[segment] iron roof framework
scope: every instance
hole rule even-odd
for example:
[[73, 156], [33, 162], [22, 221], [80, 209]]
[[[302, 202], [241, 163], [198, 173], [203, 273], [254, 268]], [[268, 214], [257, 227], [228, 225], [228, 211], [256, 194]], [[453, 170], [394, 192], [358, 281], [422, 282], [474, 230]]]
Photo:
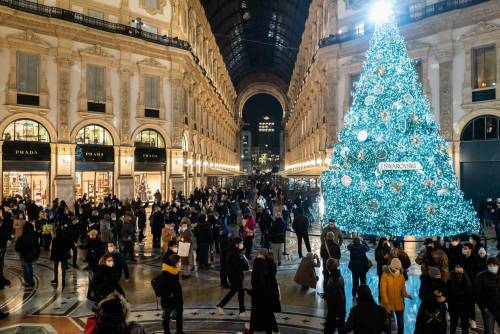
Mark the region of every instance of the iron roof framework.
[[262, 72], [275, 74], [287, 83], [290, 81], [305, 24], [309, 10], [310, 0], [201, 0], [207, 17], [209, 21], [234, 85], [237, 86], [240, 81], [250, 74]]

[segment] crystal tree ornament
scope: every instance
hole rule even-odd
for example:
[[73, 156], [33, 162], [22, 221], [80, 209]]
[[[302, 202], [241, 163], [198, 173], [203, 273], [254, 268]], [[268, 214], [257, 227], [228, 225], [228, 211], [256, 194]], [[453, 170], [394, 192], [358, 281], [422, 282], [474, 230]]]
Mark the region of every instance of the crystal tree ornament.
[[[327, 170], [320, 176], [325, 207], [325, 220], [333, 217], [344, 231], [375, 235], [449, 236], [479, 230], [479, 221], [471, 204], [463, 199], [463, 194], [457, 185], [455, 173], [450, 165], [446, 141], [440, 137], [438, 127], [418, 79], [414, 63], [408, 55], [405, 42], [400, 34], [390, 11], [379, 9], [376, 24], [359, 82], [354, 93], [354, 100], [363, 102], [354, 104], [345, 116], [349, 119], [358, 116], [358, 121], [341, 130], [337, 146], [350, 149], [334, 150], [331, 162], [340, 165], [337, 171]], [[401, 168], [380, 168], [380, 163], [391, 166], [392, 162], [411, 162], [422, 167], [415, 170]], [[359, 135], [362, 130], [370, 133], [366, 138]], [[358, 152], [364, 152], [364, 159], [357, 159]], [[384, 141], [375, 140], [383, 134]], [[392, 164], [397, 167], [405, 164]]]

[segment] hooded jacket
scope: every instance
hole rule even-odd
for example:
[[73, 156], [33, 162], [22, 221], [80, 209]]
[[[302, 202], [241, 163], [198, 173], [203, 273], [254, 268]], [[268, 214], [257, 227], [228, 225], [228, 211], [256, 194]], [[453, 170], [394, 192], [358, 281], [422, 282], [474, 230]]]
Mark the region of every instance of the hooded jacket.
[[384, 266], [383, 271], [380, 282], [381, 305], [385, 308], [387, 312], [398, 311], [403, 311], [405, 307], [404, 300], [405, 297], [408, 296], [405, 285], [405, 280], [404, 276], [401, 272], [397, 275], [394, 275], [391, 271], [389, 266]]

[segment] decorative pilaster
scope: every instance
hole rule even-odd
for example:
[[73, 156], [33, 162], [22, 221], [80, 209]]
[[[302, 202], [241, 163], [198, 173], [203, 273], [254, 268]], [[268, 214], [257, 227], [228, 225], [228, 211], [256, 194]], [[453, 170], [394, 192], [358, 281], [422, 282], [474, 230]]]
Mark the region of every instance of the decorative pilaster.
[[445, 140], [450, 141], [453, 139], [453, 83], [452, 79], [453, 69], [453, 59], [454, 53], [453, 48], [449, 45], [445, 45], [435, 50], [435, 56], [439, 63], [439, 81], [440, 85], [439, 106], [439, 119], [441, 135], [443, 136]]
[[120, 69], [120, 99], [121, 121], [121, 145], [130, 145], [130, 84], [132, 72], [129, 67], [122, 66]]
[[69, 110], [70, 90], [71, 67], [73, 64], [71, 57], [71, 50], [59, 50], [59, 54], [56, 60], [58, 67], [58, 98], [59, 110], [58, 119], [59, 117], [58, 126], [59, 141], [67, 143], [70, 141], [69, 118], [68, 120]]

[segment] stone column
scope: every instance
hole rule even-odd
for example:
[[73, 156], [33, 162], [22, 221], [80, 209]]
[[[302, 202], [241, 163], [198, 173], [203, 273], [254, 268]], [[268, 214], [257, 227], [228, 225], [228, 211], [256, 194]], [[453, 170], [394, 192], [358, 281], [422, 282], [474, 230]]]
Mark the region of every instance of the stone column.
[[75, 167], [75, 144], [63, 143], [57, 143], [57, 158], [53, 162], [55, 165], [56, 172], [55, 183], [55, 193], [53, 197], [57, 197], [61, 200], [65, 200], [68, 206], [72, 207], [75, 200], [75, 187], [73, 178]]
[[120, 109], [121, 113], [120, 117], [121, 121], [120, 127], [121, 137], [121, 145], [130, 145], [130, 83], [132, 72], [129, 66], [122, 66], [119, 71], [120, 75]]
[[[58, 75], [58, 90], [57, 88], [59, 109], [58, 112], [58, 136], [59, 142], [70, 143], [70, 134], [68, 117], [69, 113], [70, 88], [71, 68], [73, 62], [71, 58], [71, 49], [59, 48], [58, 51], [58, 55], [56, 59]], [[60, 44], [64, 44], [68, 40], [60, 39]]]
[[124, 200], [128, 199], [132, 200], [134, 197], [134, 184], [133, 180], [134, 162], [134, 152], [135, 148], [130, 146], [119, 146], [119, 160], [114, 162], [119, 164], [119, 176], [117, 180], [118, 189], [117, 190], [117, 195], [120, 200]]

